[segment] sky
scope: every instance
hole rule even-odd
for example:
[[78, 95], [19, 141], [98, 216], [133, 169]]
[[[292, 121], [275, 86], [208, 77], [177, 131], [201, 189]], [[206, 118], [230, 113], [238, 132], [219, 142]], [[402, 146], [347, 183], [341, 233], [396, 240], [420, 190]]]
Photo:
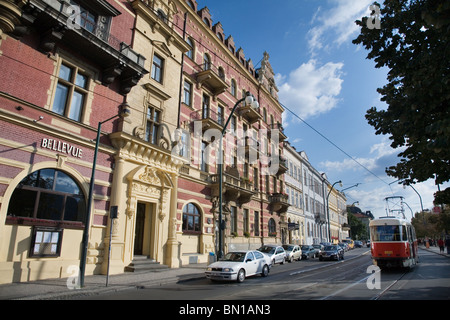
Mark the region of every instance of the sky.
[[276, 75], [280, 103], [286, 107], [283, 123], [289, 142], [298, 151], [305, 151], [311, 164], [320, 172], [325, 172], [330, 184], [342, 180], [342, 186], [336, 185], [337, 190], [344, 190], [349, 205], [355, 203], [364, 212], [370, 210], [375, 217], [385, 216], [387, 211], [401, 209], [400, 202], [396, 197], [385, 202], [386, 197], [403, 196], [405, 217], [409, 220], [413, 213], [421, 211], [421, 197], [424, 209], [433, 209], [433, 194], [438, 190], [433, 180], [413, 185], [417, 193], [409, 186], [405, 188], [385, 173], [385, 168], [399, 163], [400, 149], [391, 149], [388, 137], [375, 134], [375, 129], [368, 124], [365, 116], [368, 109], [375, 106], [378, 110], [387, 108], [376, 90], [386, 84], [387, 69], [376, 69], [374, 61], [366, 59], [368, 52], [362, 47], [351, 43], [359, 35], [359, 28], [354, 21], [370, 15], [369, 7], [374, 0], [285, 0], [281, 1], [263, 0], [198, 0], [198, 9], [208, 6], [214, 23], [221, 22], [226, 37], [232, 35], [237, 48], [243, 47], [246, 59], [251, 58], [256, 69], [266, 50], [270, 56], [270, 62]]

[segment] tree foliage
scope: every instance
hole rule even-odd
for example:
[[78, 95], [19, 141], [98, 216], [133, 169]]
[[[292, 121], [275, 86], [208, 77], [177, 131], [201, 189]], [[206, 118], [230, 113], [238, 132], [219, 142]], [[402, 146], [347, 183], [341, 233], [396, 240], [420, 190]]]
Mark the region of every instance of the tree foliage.
[[[375, 106], [367, 111], [366, 118], [369, 124], [375, 128], [377, 134], [388, 135], [393, 148], [402, 148], [399, 163], [386, 169], [387, 174], [402, 180], [408, 185], [434, 178], [438, 185], [450, 180], [450, 44], [450, 0], [385, 0], [382, 6], [374, 2], [380, 9], [381, 28], [369, 28], [368, 16], [355, 22], [361, 27], [361, 33], [352, 43], [362, 45], [369, 51], [367, 58], [376, 61], [376, 68], [388, 67], [387, 85], [377, 90], [388, 107], [386, 110], [378, 110]], [[450, 188], [435, 194], [435, 203], [450, 203]]]

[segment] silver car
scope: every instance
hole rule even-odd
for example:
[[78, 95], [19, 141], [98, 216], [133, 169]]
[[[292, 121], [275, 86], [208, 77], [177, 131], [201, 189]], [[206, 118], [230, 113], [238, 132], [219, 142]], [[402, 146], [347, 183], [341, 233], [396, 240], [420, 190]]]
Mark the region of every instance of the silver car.
[[291, 244], [282, 245], [285, 250], [286, 254], [286, 259], [288, 262], [292, 262], [295, 260], [300, 261], [302, 257], [302, 252], [300, 246]]
[[286, 254], [284, 249], [282, 246], [278, 245], [274, 245], [268, 244], [269, 245], [264, 245], [258, 249], [257, 250], [269, 256], [272, 262], [272, 265], [279, 263], [284, 264], [286, 258]]

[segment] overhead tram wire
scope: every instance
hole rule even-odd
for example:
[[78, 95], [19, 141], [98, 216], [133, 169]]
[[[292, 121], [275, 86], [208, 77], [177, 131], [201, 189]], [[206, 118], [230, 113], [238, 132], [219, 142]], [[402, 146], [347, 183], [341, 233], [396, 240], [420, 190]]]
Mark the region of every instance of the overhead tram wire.
[[299, 116], [290, 109], [280, 102], [284, 109], [288, 111], [302, 122], [311, 129], [336, 148], [353, 161], [379, 180], [390, 187], [390, 184], [385, 181], [368, 168], [362, 164], [357, 160], [340, 147], [337, 145], [323, 134]]

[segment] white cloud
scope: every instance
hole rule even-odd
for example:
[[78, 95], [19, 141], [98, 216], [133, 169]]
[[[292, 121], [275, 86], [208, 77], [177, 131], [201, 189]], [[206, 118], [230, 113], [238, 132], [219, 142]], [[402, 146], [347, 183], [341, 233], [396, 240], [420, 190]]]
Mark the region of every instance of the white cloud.
[[343, 82], [342, 75], [343, 63], [335, 63], [329, 62], [320, 66], [316, 60], [311, 59], [290, 73], [288, 77], [280, 75], [276, 79], [279, 84], [279, 96], [281, 101], [300, 117], [305, 118], [318, 115], [329, 111], [335, 107], [339, 101], [338, 97], [341, 91]]
[[356, 163], [353, 159], [347, 158], [341, 161], [324, 161], [319, 164], [319, 166], [325, 168], [326, 171], [343, 172], [347, 170], [357, 171], [358, 170], [364, 170], [361, 165], [368, 169], [377, 173], [384, 174], [385, 167], [393, 165], [398, 162], [397, 154], [401, 152], [401, 149], [394, 149], [391, 147], [388, 139], [384, 138], [380, 143], [373, 145], [370, 149], [370, 153], [371, 157], [359, 157], [354, 159], [359, 163]]
[[356, 20], [361, 19], [362, 16], [370, 16], [369, 7], [373, 0], [328, 0], [333, 5], [331, 9], [324, 11], [318, 9], [311, 22], [316, 25], [310, 29], [307, 36], [309, 49], [312, 56], [315, 56], [319, 50], [329, 49], [331, 45], [335, 45], [339, 46], [353, 38], [357, 33], [359, 28], [355, 23]]

